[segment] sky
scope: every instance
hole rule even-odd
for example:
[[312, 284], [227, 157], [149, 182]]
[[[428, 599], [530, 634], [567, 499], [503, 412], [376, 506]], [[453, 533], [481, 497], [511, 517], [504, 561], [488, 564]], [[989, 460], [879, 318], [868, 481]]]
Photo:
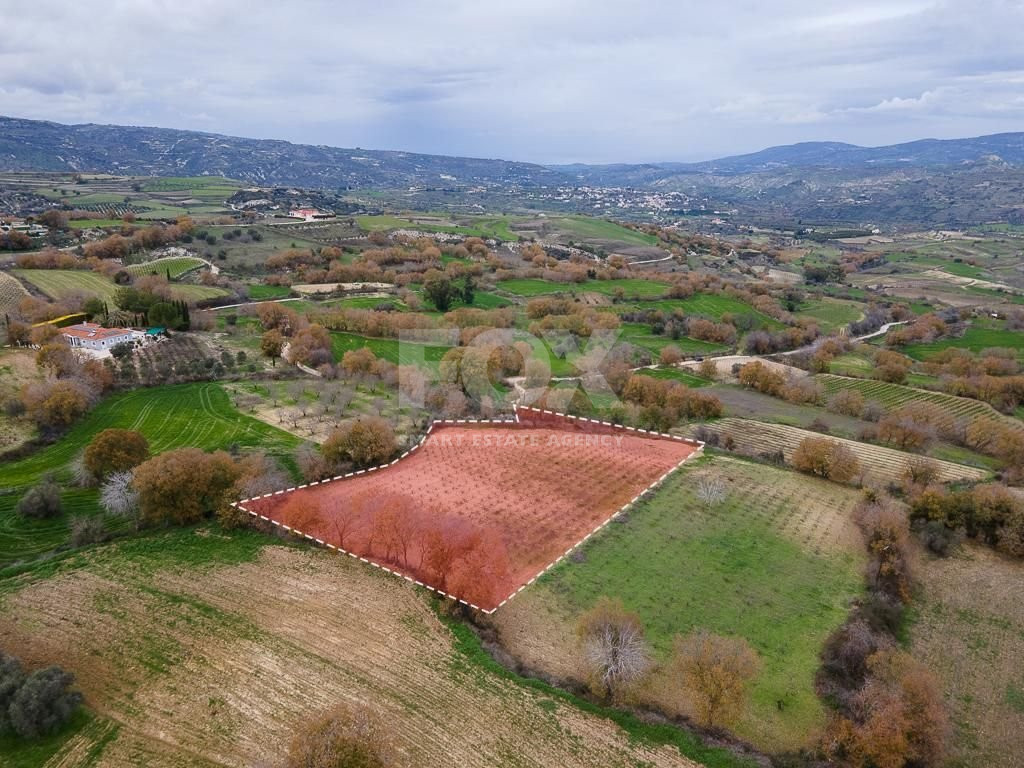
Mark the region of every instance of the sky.
[[168, 127], [313, 144], [509, 159], [544, 163], [694, 161], [747, 152], [778, 144], [823, 140], [878, 146], [928, 137], [953, 138], [1024, 129], [1024, 0], [911, 1], [770, 0], [585, 2], [574, 0], [378, 0], [374, 2], [194, 2], [190, 0], [1, 0], [0, 114], [69, 123], [91, 122]]

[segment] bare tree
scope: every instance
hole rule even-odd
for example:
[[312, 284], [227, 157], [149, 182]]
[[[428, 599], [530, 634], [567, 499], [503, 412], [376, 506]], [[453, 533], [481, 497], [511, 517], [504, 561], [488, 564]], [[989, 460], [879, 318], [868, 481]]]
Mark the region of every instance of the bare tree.
[[651, 658], [641, 622], [637, 616], [625, 610], [620, 600], [602, 597], [595, 604], [593, 608], [581, 617], [578, 630], [582, 653], [591, 673], [591, 688], [606, 699], [620, 695], [624, 690], [641, 679], [650, 668]]
[[727, 495], [726, 484], [719, 475], [704, 474], [698, 479], [696, 489], [696, 496], [708, 507], [713, 507], [718, 505], [724, 501]]
[[100, 492], [100, 504], [109, 514], [132, 519], [138, 522], [139, 506], [139, 496], [133, 486], [133, 472], [129, 471], [111, 473], [102, 486]]

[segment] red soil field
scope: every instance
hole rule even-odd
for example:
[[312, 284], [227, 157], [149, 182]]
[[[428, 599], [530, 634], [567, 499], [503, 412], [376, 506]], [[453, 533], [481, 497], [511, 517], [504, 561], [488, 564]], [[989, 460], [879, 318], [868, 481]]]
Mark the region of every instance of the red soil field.
[[699, 449], [693, 442], [552, 414], [520, 409], [518, 422], [435, 423], [425, 441], [402, 459], [375, 470], [238, 503], [242, 509], [364, 559], [490, 613], [614, 515]]

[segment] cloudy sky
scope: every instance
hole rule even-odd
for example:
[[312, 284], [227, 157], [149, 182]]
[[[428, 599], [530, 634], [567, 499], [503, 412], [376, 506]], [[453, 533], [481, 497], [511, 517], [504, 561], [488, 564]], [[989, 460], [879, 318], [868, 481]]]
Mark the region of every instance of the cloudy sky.
[[298, 142], [554, 162], [622, 162], [705, 159], [804, 140], [836, 140], [873, 145], [930, 137], [947, 138], [1024, 129], [1024, 0], [890, 1], [772, 0], [585, 2], [581, 0], [381, 0], [374, 2], [194, 2], [190, 0], [3, 0], [0, 4], [0, 114], [59, 121], [154, 125]]

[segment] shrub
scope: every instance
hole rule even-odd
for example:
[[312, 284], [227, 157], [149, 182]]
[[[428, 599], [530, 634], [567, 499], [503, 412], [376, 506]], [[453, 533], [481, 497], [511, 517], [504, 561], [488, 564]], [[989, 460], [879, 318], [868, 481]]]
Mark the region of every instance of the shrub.
[[365, 467], [379, 465], [390, 459], [397, 449], [397, 444], [393, 429], [389, 423], [377, 417], [371, 417], [350, 422], [333, 431], [322, 447], [322, 454], [330, 462], [350, 461], [359, 466]]
[[11, 729], [23, 739], [32, 739], [58, 731], [70, 718], [84, 698], [79, 692], [69, 690], [75, 676], [56, 666], [36, 671], [27, 677], [11, 699], [8, 710]]
[[62, 504], [60, 496], [60, 488], [51, 478], [46, 477], [38, 484], [29, 489], [22, 497], [16, 505], [16, 511], [23, 517], [42, 519], [55, 517], [62, 512]]
[[143, 522], [150, 524], [189, 524], [200, 520], [204, 515], [219, 510], [228, 500], [229, 495], [239, 477], [239, 469], [228, 453], [220, 451], [209, 454], [197, 448], [182, 448], [162, 453], [135, 468], [133, 485], [138, 494]]
[[844, 389], [837, 392], [829, 401], [827, 406], [830, 411], [857, 418], [859, 418], [864, 411], [865, 405], [865, 400], [862, 394], [855, 389]]
[[77, 516], [71, 520], [69, 542], [72, 548], [76, 548], [104, 541], [108, 538], [108, 533], [102, 517], [96, 516]]
[[111, 428], [99, 432], [88, 445], [83, 455], [84, 466], [95, 476], [101, 480], [112, 473], [130, 470], [150, 457], [148, 440], [141, 433], [132, 430]]
[[800, 471], [842, 483], [850, 483], [859, 473], [859, 462], [853, 451], [844, 444], [827, 438], [807, 437], [801, 441], [791, 458], [792, 465]]
[[758, 657], [747, 641], [741, 638], [722, 637], [702, 629], [686, 637], [676, 636], [671, 666], [678, 676], [680, 686], [694, 711], [697, 722], [704, 727], [720, 727], [733, 722], [742, 714], [746, 704], [748, 683], [757, 675], [759, 667]]
[[297, 732], [291, 742], [285, 764], [286, 768], [396, 768], [407, 764], [394, 746], [391, 737], [380, 718], [367, 708], [340, 705], [324, 715], [307, 721]]
[[6, 734], [11, 728], [9, 713], [11, 702], [25, 680], [25, 676], [20, 663], [18, 659], [0, 651], [0, 735]]

